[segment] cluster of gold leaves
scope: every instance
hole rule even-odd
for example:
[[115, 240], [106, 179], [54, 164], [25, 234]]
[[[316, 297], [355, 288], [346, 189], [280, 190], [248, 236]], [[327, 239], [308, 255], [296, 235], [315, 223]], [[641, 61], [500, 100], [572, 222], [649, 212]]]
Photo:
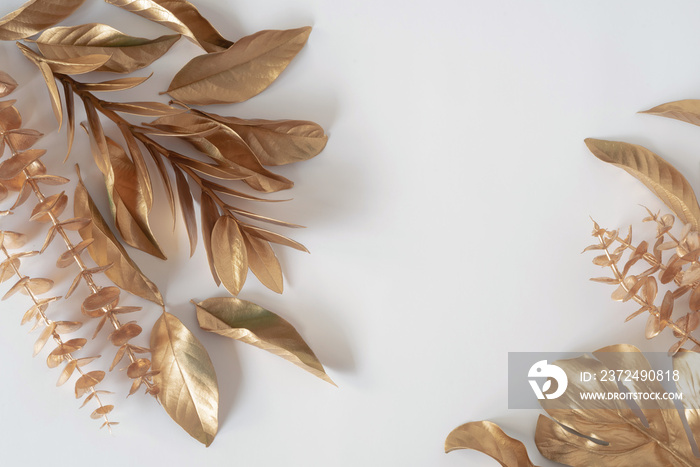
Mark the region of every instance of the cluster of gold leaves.
[[[692, 333], [700, 323], [700, 208], [693, 188], [684, 176], [666, 160], [642, 146], [621, 142], [588, 139], [584, 141], [593, 154], [601, 160], [621, 168], [639, 180], [661, 199], [674, 213], [662, 216], [650, 212], [644, 220], [656, 223], [657, 233], [652, 245], [647, 240], [633, 245], [631, 228], [623, 239], [617, 231], [602, 229], [594, 222], [593, 236], [599, 241], [585, 249], [602, 252], [592, 260], [597, 265], [609, 268], [614, 277], [599, 277], [591, 280], [617, 286], [612, 295], [613, 300], [637, 302], [640, 308], [628, 316], [627, 320], [648, 312], [645, 336], [650, 339], [669, 328], [678, 340], [668, 351], [682, 378], [675, 384], [683, 396], [684, 415], [692, 436], [688, 439], [682, 418], [669, 401], [659, 401], [656, 407], [642, 409], [644, 420], [640, 419], [626, 403], [618, 401], [613, 407], [606, 406], [595, 409], [577, 407], [567, 396], [540, 402], [551, 417], [539, 416], [535, 441], [540, 452], [549, 459], [569, 465], [699, 465], [700, 461], [695, 454], [700, 437], [700, 342]], [[533, 467], [523, 444], [507, 436], [496, 424], [486, 421], [468, 423], [457, 428], [447, 438], [445, 450], [474, 449], [490, 456], [506, 467]], [[598, 360], [586, 358], [557, 362], [571, 377], [576, 386], [571, 392], [618, 392], [618, 385], [599, 381], [583, 382], [573, 374], [582, 371], [596, 372], [605, 369], [650, 369], [649, 364], [636, 349], [629, 346], [612, 346], [594, 353]], [[700, 126], [700, 100], [682, 100], [657, 106], [642, 113], [672, 118]], [[664, 390], [655, 382], [632, 381], [623, 383], [632, 392], [659, 392]], [[673, 317], [676, 300], [689, 292], [688, 309]], [[672, 234], [676, 216], [684, 225], [679, 235]], [[659, 284], [669, 287], [658, 305]], [[638, 264], [649, 266], [635, 275], [630, 272]], [[682, 348], [688, 341], [694, 345], [690, 350]], [[664, 260], [666, 250], [674, 253]]]
[[[671, 400], [645, 401], [644, 406], [640, 407], [642, 418], [624, 400], [596, 401], [593, 409], [591, 405], [584, 406], [566, 394], [593, 393], [620, 393], [616, 382], [594, 380], [583, 383], [578, 376], [582, 370], [597, 373], [612, 370], [651, 371], [652, 367], [637, 348], [627, 345], [616, 345], [600, 349], [592, 354], [595, 358], [587, 356], [554, 362], [567, 373], [569, 387], [564, 395], [556, 399], [539, 401], [549, 416], [540, 415], [537, 422], [535, 442], [540, 453], [546, 458], [569, 466], [617, 465], [691, 466], [700, 464], [693, 450], [700, 438], [700, 354], [684, 350], [677, 352], [673, 358], [673, 368], [678, 371], [679, 379], [676, 383], [677, 390], [683, 394], [682, 403], [684, 410], [679, 413]], [[534, 467], [522, 442], [507, 436], [496, 424], [486, 421], [468, 423], [453, 430], [447, 438], [445, 445], [446, 452], [461, 449], [474, 449], [492, 457], [505, 467]], [[630, 392], [647, 393], [659, 393], [666, 392], [659, 382], [639, 379], [621, 382]], [[684, 417], [693, 436], [688, 436], [684, 426]]]
[[[284, 31], [261, 31], [233, 42], [224, 38], [189, 2], [182, 0], [106, 0], [111, 4], [168, 27], [177, 33], [152, 39], [129, 36], [105, 24], [94, 23], [65, 27], [53, 27], [80, 7], [83, 1], [33, 0], [0, 19], [0, 40], [26, 40], [17, 44], [23, 55], [36, 65], [44, 79], [59, 127], [67, 120], [68, 157], [71, 153], [76, 127], [76, 99], [84, 106], [87, 123], [80, 123], [89, 135], [94, 160], [104, 179], [112, 216], [124, 243], [166, 260], [148, 222], [154, 201], [151, 177], [159, 174], [174, 219], [178, 199], [193, 254], [198, 242], [195, 199], [201, 199], [201, 234], [214, 280], [235, 296], [240, 292], [250, 269], [267, 288], [279, 293], [284, 289], [281, 268], [271, 244], [279, 244], [307, 252], [304, 246], [285, 236], [241, 220], [246, 219], [288, 227], [300, 227], [235, 207], [230, 198], [274, 202], [233, 189], [230, 183], [243, 182], [255, 190], [268, 193], [293, 187], [293, 182], [265, 168], [310, 159], [322, 151], [328, 138], [316, 123], [296, 120], [248, 120], [205, 112], [189, 106], [241, 102], [259, 94], [275, 80], [306, 43], [311, 29], [306, 27]], [[126, 374], [134, 380], [131, 394], [144, 384], [147, 392], [157, 396], [167, 413], [193, 437], [209, 446], [218, 430], [218, 388], [216, 374], [205, 348], [177, 318], [165, 311], [164, 300], [155, 284], [143, 275], [109, 227], [80, 180], [74, 196], [75, 219], [61, 223], [56, 218], [46, 242], [58, 234], [66, 240], [67, 252], [59, 261], [61, 267], [73, 261], [82, 269], [70, 292], [83, 280], [92, 291], [82, 306], [85, 315], [100, 318], [96, 334], [108, 322], [114, 329], [108, 339], [119, 348], [112, 364], [113, 369], [126, 355], [130, 361]], [[292, 326], [276, 314], [238, 298], [211, 298], [195, 305], [201, 328], [267, 350], [332, 383], [316, 356]], [[166, 92], [175, 100], [167, 104], [159, 102], [114, 102], [98, 98], [95, 93], [127, 90], [144, 82], [148, 77], [128, 77], [99, 82], [80, 82], [72, 76], [97, 71], [129, 74], [151, 64], [167, 52], [182, 34], [207, 52], [191, 60], [173, 78]], [[128, 342], [143, 331], [135, 322], [119, 323], [118, 316], [138, 309], [119, 305], [119, 288], [163, 306], [163, 313], [150, 332], [151, 360], [134, 356], [148, 350]], [[184, 141], [197, 153], [195, 158], [158, 141]], [[117, 287], [96, 287], [91, 275], [102, 271]], [[123, 140], [123, 144], [106, 136], [103, 119], [113, 123]], [[74, 246], [64, 234], [69, 225], [79, 232], [84, 241]], [[44, 204], [48, 210], [67, 204], [67, 196], [62, 193]], [[79, 255], [86, 249], [98, 267], [87, 270]], [[138, 124], [129, 121], [125, 115], [153, 118], [149, 122]], [[158, 174], [150, 174], [146, 154], [153, 160]], [[20, 161], [27, 168], [34, 160], [25, 155]], [[0, 86], [13, 86], [1, 76]]]

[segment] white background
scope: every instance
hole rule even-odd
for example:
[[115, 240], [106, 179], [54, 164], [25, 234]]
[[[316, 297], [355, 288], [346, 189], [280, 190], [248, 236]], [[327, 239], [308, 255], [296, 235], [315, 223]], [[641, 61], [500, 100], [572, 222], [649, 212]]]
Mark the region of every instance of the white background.
[[[154, 229], [170, 259], [166, 264], [135, 251], [133, 256], [164, 293], [169, 310], [190, 326], [208, 349], [218, 372], [221, 396], [220, 431], [208, 450], [187, 436], [152, 399], [140, 394], [125, 400], [128, 382], [121, 374], [110, 375], [102, 385], [117, 392], [107, 400], [117, 406], [113, 418], [121, 422], [110, 437], [73, 398], [70, 385], [54, 388], [59, 371], [45, 368], [46, 351], [32, 360], [33, 336], [18, 325], [27, 303], [21, 296], [0, 305], [0, 453], [2, 465], [144, 465], [148, 462], [160, 465], [417, 466], [497, 465], [476, 452], [443, 453], [444, 439], [453, 428], [471, 420], [491, 419], [525, 443], [536, 465], [553, 465], [538, 454], [533, 441], [537, 412], [507, 409], [506, 371], [508, 351], [590, 351], [614, 343], [632, 343], [646, 350], [665, 350], [672, 341], [665, 335], [650, 343], [643, 336], [644, 320], [622, 322], [634, 305], [611, 302], [610, 289], [587, 280], [602, 273], [581, 250], [590, 243], [591, 216], [610, 229], [634, 224], [638, 241], [653, 231], [641, 223], [643, 204], [657, 210], [661, 205], [636, 179], [595, 159], [582, 144], [585, 136], [639, 143], [666, 157], [699, 187], [700, 127], [635, 113], [670, 100], [700, 97], [700, 6], [694, 2], [608, 1], [398, 1], [262, 0], [255, 2], [195, 1], [200, 10], [231, 40], [260, 30], [314, 26], [307, 46], [268, 91], [240, 105], [215, 107], [217, 113], [247, 117], [308, 119], [319, 122], [331, 136], [326, 150], [314, 160], [279, 170], [297, 183], [290, 203], [247, 207], [309, 227], [289, 234], [309, 247], [312, 255], [277, 248], [286, 276], [286, 291], [280, 296], [266, 290], [252, 276], [241, 295], [282, 315], [297, 327], [339, 385], [338, 390], [269, 353], [198, 330], [190, 300], [227, 295], [213, 285], [201, 245], [191, 260], [181, 220], [174, 236], [163, 196], [153, 214]], [[51, 149], [45, 159], [53, 172], [74, 177], [73, 164], [79, 162], [102, 209], [107, 203], [81, 131], [70, 163], [61, 166], [66, 136], [57, 132], [41, 77], [10, 42], [0, 44], [0, 65], [22, 84], [15, 96], [27, 126], [48, 134], [39, 146]], [[106, 99], [168, 101], [159, 95], [182, 64], [202, 51], [184, 39], [152, 68], [155, 76], [139, 89]], [[154, 37], [171, 31], [95, 0], [62, 24], [105, 22], [133, 35]], [[56, 278], [58, 293], [65, 293], [74, 270], [57, 271], [50, 265], [61, 250], [57, 241], [42, 259], [27, 259], [26, 271]], [[80, 317], [76, 301], [54, 305], [55, 320]], [[100, 337], [89, 348], [104, 355], [97, 367], [106, 369], [115, 350]], [[158, 308], [147, 304], [138, 321], [147, 330], [158, 315]], [[29, 211], [19, 210], [2, 228], [23, 225]], [[42, 244], [43, 226], [31, 226], [31, 249]], [[8, 13], [22, 1], [5, 0], [1, 10]], [[96, 323], [90, 322], [82, 334], [89, 335]]]

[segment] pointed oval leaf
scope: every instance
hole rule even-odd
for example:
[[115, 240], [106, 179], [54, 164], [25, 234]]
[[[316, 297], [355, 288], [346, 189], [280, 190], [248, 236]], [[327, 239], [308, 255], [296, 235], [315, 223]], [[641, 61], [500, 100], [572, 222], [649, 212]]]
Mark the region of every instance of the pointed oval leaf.
[[34, 149], [30, 149], [28, 150], [14, 155], [0, 164], [0, 180], [10, 180], [20, 175], [23, 171], [25, 169], [35, 161], [42, 157], [46, 152], [46, 150]]
[[588, 138], [584, 141], [592, 153], [602, 161], [618, 166], [640, 180], [666, 204], [683, 222], [692, 224], [695, 230], [700, 230], [700, 208], [695, 194], [689, 183], [681, 173], [665, 160], [642, 146], [620, 142], [607, 141]]
[[311, 31], [310, 26], [291, 30], [264, 30], [243, 38], [226, 50], [195, 57], [178, 72], [170, 84], [167, 93], [175, 99], [185, 103], [202, 105], [222, 103], [234, 103], [244, 101], [258, 94], [268, 87], [287, 66], [305, 44]]
[[675, 119], [696, 125], [700, 125], [700, 100], [694, 99], [687, 99], [666, 103], [645, 111], [639, 112], [642, 113], [666, 117]]
[[5, 138], [14, 149], [16, 151], [25, 151], [34, 145], [43, 135], [42, 133], [36, 130], [20, 128], [16, 130], [12, 130], [5, 132]]
[[243, 237], [238, 227], [236, 220], [229, 216], [222, 216], [217, 221], [212, 231], [212, 251], [215, 269], [221, 281], [228, 291], [233, 295], [238, 295], [246, 280], [248, 265], [247, 254]]
[[69, 16], [84, 3], [84, 0], [31, 0], [16, 10], [0, 19], [0, 40], [16, 40], [25, 38], [33, 35], [40, 31], [60, 22]]
[[335, 385], [327, 374], [318, 359], [293, 326], [281, 317], [253, 303], [232, 297], [212, 298], [196, 304], [198, 322], [202, 329], [244, 342], [270, 352], [287, 360], [329, 383]]
[[90, 196], [79, 176], [79, 182], [76, 188], [74, 199], [74, 208], [76, 217], [91, 219], [91, 224], [80, 230], [80, 234], [83, 239], [93, 238], [94, 242], [88, 249], [89, 254], [99, 266], [105, 267], [111, 264], [114, 265], [105, 271], [106, 275], [118, 286], [124, 290], [158, 304], [163, 305], [163, 298], [156, 285], [145, 276], [123, 248], [109, 228]]
[[3, 71], [0, 71], [0, 98], [4, 97], [10, 94], [15, 90], [17, 86], [17, 82], [8, 74]]
[[243, 236], [245, 241], [249, 268], [264, 286], [277, 293], [283, 293], [283, 277], [281, 267], [277, 258], [270, 244], [264, 240], [244, 232]]
[[461, 449], [473, 449], [488, 455], [505, 467], [535, 467], [529, 458], [525, 446], [519, 441], [506, 435], [497, 424], [487, 421], [480, 421], [467, 423], [453, 430], [448, 436], [445, 442], [445, 453]]
[[193, 256], [196, 249], [198, 239], [197, 234], [197, 226], [192, 194], [191, 193], [189, 185], [182, 171], [176, 168], [175, 167], [176, 186], [183, 219], [186, 227], [190, 245], [190, 257]]
[[208, 52], [215, 52], [229, 48], [233, 43], [223, 38], [220, 34], [199, 12], [194, 5], [184, 0], [105, 0], [109, 3], [134, 13], [147, 19], [161, 24], [185, 36]]
[[217, 206], [210, 196], [206, 192], [202, 192], [201, 199], [201, 206], [200, 210], [201, 218], [201, 225], [203, 241], [209, 264], [211, 273], [217, 286], [219, 286], [221, 282], [216, 270], [214, 263], [214, 259], [212, 247], [212, 234], [213, 228], [220, 216], [220, 214]]
[[123, 78], [93, 83], [82, 83], [78, 85], [78, 88], [83, 91], [96, 92], [108, 92], [126, 90], [138, 86], [150, 78], [150, 75], [146, 77], [135, 77]]
[[208, 354], [203, 346], [196, 338], [175, 316], [165, 312], [156, 322], [151, 332], [152, 368], [160, 373], [154, 376], [154, 381], [160, 390], [158, 398], [166, 412], [186, 431], [194, 438], [207, 446], [211, 444], [218, 430], [218, 385], [215, 371]]
[[122, 73], [130, 73], [147, 66], [167, 52], [181, 36], [173, 35], [162, 36], [155, 39], [149, 39], [128, 36], [105, 24], [90, 23], [76, 26], [57, 27], [46, 30], [39, 37], [36, 42], [42, 54], [49, 59], [60, 60], [77, 58], [89, 55], [104, 55], [109, 58], [95, 70]]

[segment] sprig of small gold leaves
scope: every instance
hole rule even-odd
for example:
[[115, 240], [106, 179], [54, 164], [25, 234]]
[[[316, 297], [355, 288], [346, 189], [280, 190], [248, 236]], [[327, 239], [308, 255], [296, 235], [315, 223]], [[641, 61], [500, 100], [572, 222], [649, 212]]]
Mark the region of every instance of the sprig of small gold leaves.
[[[676, 384], [683, 397], [684, 415], [690, 431], [686, 431], [682, 418], [669, 401], [659, 401], [658, 406], [642, 410], [644, 421], [623, 401], [616, 406], [599, 410], [582, 409], [557, 399], [560, 408], [551, 408], [550, 401], [539, 401], [552, 418], [540, 415], [537, 424], [535, 442], [541, 454], [551, 460], [567, 465], [665, 465], [692, 466], [700, 464], [700, 460], [695, 454], [700, 438], [700, 341], [692, 333], [700, 324], [700, 206], [692, 186], [678, 170], [661, 157], [639, 145], [588, 138], [585, 142], [593, 154], [601, 160], [621, 168], [640, 180], [676, 214], [659, 215], [647, 210], [649, 215], [644, 221], [656, 223], [656, 237], [651, 241], [632, 242], [632, 228], [623, 239], [617, 230], [606, 230], [594, 222], [593, 236], [598, 240], [583, 251], [596, 250], [603, 253], [593, 259], [594, 264], [611, 269], [613, 277], [599, 277], [591, 280], [617, 286], [611, 297], [619, 301], [634, 301], [641, 307], [628, 316], [627, 320], [648, 312], [645, 336], [650, 339], [669, 328], [678, 340], [668, 351], [681, 377]], [[505, 467], [534, 467], [522, 442], [506, 435], [497, 425], [487, 420], [463, 424], [451, 432], [446, 441], [445, 450], [474, 449], [489, 455]], [[582, 382], [572, 374], [585, 369], [593, 371], [608, 368], [639, 370], [651, 368], [637, 349], [630, 346], [612, 346], [593, 353], [601, 362], [588, 358], [560, 361], [556, 364], [571, 374], [569, 392], [619, 392], [616, 384], [601, 389], [602, 382]], [[669, 117], [700, 126], [700, 100], [682, 100], [657, 106], [642, 113]], [[660, 385], [641, 381], [622, 382], [632, 392], [663, 392]], [[679, 235], [672, 232], [676, 217], [684, 224]], [[658, 306], [659, 284], [668, 288]], [[646, 265], [637, 275], [629, 273], [639, 264]], [[610, 350], [620, 353], [616, 361], [609, 361]], [[687, 305], [678, 299], [690, 291]], [[665, 251], [673, 251], [672, 255], [664, 260]], [[678, 313], [678, 303], [687, 308]], [[694, 344], [690, 350], [683, 348], [687, 343]], [[673, 318], [674, 308], [678, 317]]]
[[[112, 217], [123, 242], [162, 259], [167, 259], [150, 228], [149, 218], [155, 199], [151, 177], [160, 176], [174, 221], [178, 198], [193, 255], [198, 244], [196, 199], [199, 194], [202, 239], [215, 283], [222, 284], [233, 296], [194, 302], [200, 328], [254, 345], [280, 356], [332, 384], [320, 362], [295, 329], [278, 315], [237, 297], [250, 269], [267, 288], [282, 294], [282, 272], [271, 243], [307, 251], [303, 245], [283, 235], [251, 223], [240, 218], [287, 227], [300, 227], [238, 208], [232, 200], [277, 201], [253, 196], [233, 188], [232, 183], [243, 182], [255, 190], [267, 193], [292, 188], [293, 182], [265, 168], [305, 160], [318, 155], [328, 140], [322, 128], [313, 122], [294, 120], [248, 120], [206, 112], [192, 106], [242, 102], [267, 89], [308, 41], [310, 27], [281, 31], [261, 31], [233, 42], [224, 38], [191, 3], [183, 0], [106, 0], [111, 4], [173, 29], [177, 33], [152, 39], [131, 37], [107, 25], [95, 23], [66, 27], [52, 27], [76, 11], [85, 0], [32, 0], [0, 20], [0, 40], [26, 40], [17, 44], [22, 54], [38, 67], [48, 89], [50, 102], [60, 129], [67, 120], [67, 159], [70, 155], [76, 130], [76, 100], [84, 106], [87, 123], [80, 123], [89, 136], [95, 164], [103, 175]], [[134, 380], [131, 394], [144, 384], [148, 393], [157, 396], [167, 413], [193, 437], [208, 446], [218, 430], [218, 386], [214, 369], [205, 348], [176, 317], [166, 312], [164, 300], [155, 284], [143, 275], [109, 227], [80, 180], [74, 196], [75, 219], [62, 222], [55, 218], [47, 240], [57, 235], [65, 239], [67, 252], [59, 261], [63, 266], [75, 262], [82, 270], [71, 291], [83, 280], [91, 291], [82, 306], [85, 315], [100, 318], [98, 332], [106, 322], [114, 328], [109, 339], [119, 348], [110, 369], [114, 368], [126, 355], [130, 362], [126, 374]], [[78, 81], [73, 76], [94, 71], [130, 73], [148, 66], [165, 54], [182, 35], [207, 52], [191, 60], [174, 77], [166, 92], [173, 100], [169, 102], [115, 102], [98, 98], [97, 93], [128, 90], [144, 82], [149, 77], [128, 77], [99, 82]], [[121, 324], [116, 316], [137, 309], [118, 305], [120, 289], [151, 301], [164, 309], [151, 331], [149, 349], [128, 342], [143, 331], [135, 322]], [[106, 136], [103, 118], [115, 126], [123, 140], [123, 144]], [[102, 271], [117, 287], [96, 286], [91, 275]], [[64, 209], [69, 199], [63, 192], [44, 205], [51, 212], [60, 202]], [[74, 245], [64, 233], [70, 225], [80, 232], [82, 242]], [[173, 149], [169, 142], [178, 140], [189, 144], [195, 155]], [[86, 249], [97, 266], [88, 270], [79, 255]], [[133, 123], [125, 115], [154, 118], [146, 123]], [[18, 201], [29, 195], [28, 182], [19, 187]], [[151, 173], [145, 157], [151, 157], [158, 174]], [[137, 358], [136, 353], [151, 351], [151, 358]], [[27, 182], [37, 175], [25, 175]]]

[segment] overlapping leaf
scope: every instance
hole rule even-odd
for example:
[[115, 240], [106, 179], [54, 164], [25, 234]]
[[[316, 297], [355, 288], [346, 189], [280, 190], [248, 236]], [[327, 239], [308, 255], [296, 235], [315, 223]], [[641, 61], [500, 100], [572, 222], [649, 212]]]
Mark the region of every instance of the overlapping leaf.
[[225, 298], [212, 298], [196, 304], [198, 321], [202, 329], [244, 342], [270, 352], [287, 360], [329, 383], [335, 385], [325, 371], [322, 365], [303, 339], [292, 325], [279, 316], [253, 303], [233, 297]]
[[94, 239], [88, 250], [94, 261], [100, 266], [113, 265], [104, 273], [119, 287], [129, 292], [163, 306], [163, 299], [156, 285], [146, 277], [132, 260], [111, 231], [90, 196], [81, 180], [79, 180], [74, 199], [74, 210], [77, 217], [91, 219], [91, 224], [80, 230], [81, 238], [86, 239]]
[[498, 425], [488, 421], [468, 422], [453, 430], [448, 436], [445, 442], [445, 453], [461, 449], [473, 449], [488, 455], [497, 461], [504, 467], [535, 467], [529, 458], [525, 446], [519, 441], [506, 435]]
[[185, 36], [208, 52], [216, 52], [229, 48], [233, 43], [223, 38], [220, 34], [199, 12], [194, 5], [184, 0], [105, 0], [109, 3], [134, 13], [147, 19], [161, 24]]
[[618, 166], [640, 180], [665, 203], [685, 223], [692, 224], [695, 230], [700, 230], [700, 208], [695, 194], [690, 184], [681, 173], [665, 160], [642, 146], [621, 142], [598, 140], [589, 138], [584, 140], [592, 153], [602, 161]]
[[30, 0], [19, 8], [0, 19], [0, 40], [16, 40], [26, 38], [61, 21], [69, 16], [83, 4], [85, 0]]
[[310, 26], [291, 30], [269, 30], [261, 31], [241, 39], [225, 51], [212, 53], [194, 58], [179, 71], [173, 79], [167, 91], [174, 99], [190, 104], [199, 104], [234, 103], [246, 100], [258, 94], [268, 87], [288, 65], [305, 44], [311, 31]]
[[246, 279], [248, 267], [248, 262], [246, 249], [243, 237], [234, 218], [230, 216], [224, 215], [218, 219], [214, 226], [212, 231], [211, 242], [212, 253], [214, 266], [218, 277], [229, 292], [234, 296], [238, 295]]
[[166, 53], [179, 38], [179, 35], [167, 35], [152, 39], [129, 36], [105, 24], [91, 23], [77, 26], [51, 28], [43, 32], [36, 41], [40, 51], [46, 58], [58, 60], [72, 59], [93, 54], [108, 55], [108, 60], [95, 70], [99, 71], [107, 71], [121, 73], [130, 73], [147, 66]]
[[160, 372], [153, 377], [160, 390], [158, 397], [167, 413], [186, 431], [194, 438], [207, 446], [211, 444], [218, 430], [218, 385], [215, 371], [206, 350], [196, 338], [175, 316], [164, 312], [152, 328], [150, 341], [153, 370]]

